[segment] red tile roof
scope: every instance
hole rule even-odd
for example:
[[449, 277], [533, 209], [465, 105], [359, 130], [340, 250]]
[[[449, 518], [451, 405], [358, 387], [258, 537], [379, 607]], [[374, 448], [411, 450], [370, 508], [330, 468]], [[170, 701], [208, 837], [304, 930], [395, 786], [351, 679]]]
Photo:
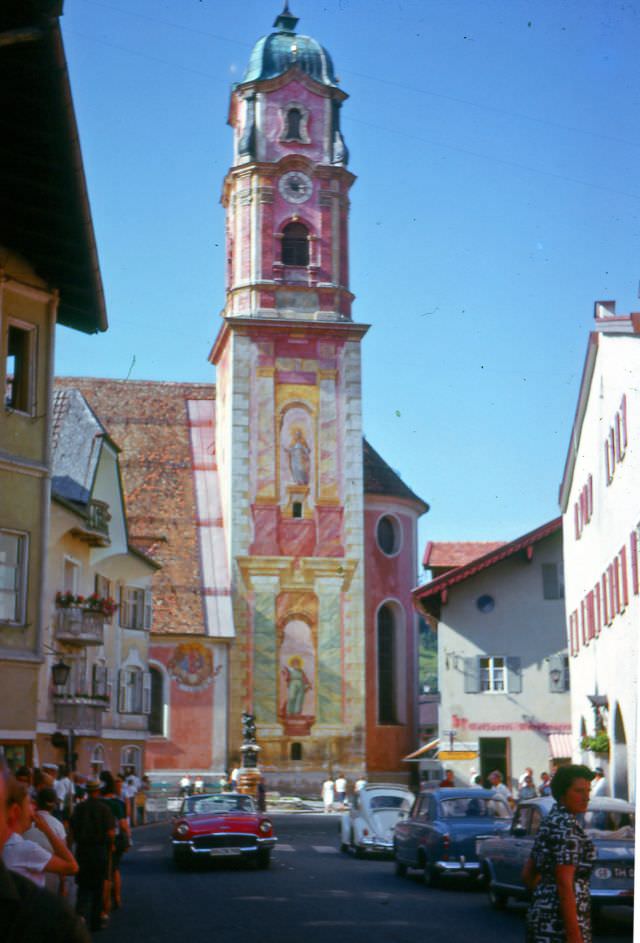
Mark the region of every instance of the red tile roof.
[[445, 573], [428, 583], [413, 590], [414, 604], [418, 605], [420, 601], [436, 595], [451, 587], [523, 550], [526, 550], [541, 540], [560, 530], [562, 526], [562, 517], [557, 517], [551, 521], [520, 537], [509, 543], [504, 544], [480, 557]]
[[459, 542], [435, 542], [429, 541], [426, 546], [422, 563], [424, 568], [445, 568], [450, 569], [464, 565], [504, 545], [505, 541]]

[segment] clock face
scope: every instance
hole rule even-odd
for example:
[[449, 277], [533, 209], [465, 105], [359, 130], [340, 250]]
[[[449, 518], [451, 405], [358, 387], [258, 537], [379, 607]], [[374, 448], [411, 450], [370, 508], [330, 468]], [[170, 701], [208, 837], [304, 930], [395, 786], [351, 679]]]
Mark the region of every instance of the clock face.
[[284, 174], [279, 181], [279, 189], [281, 194], [287, 202], [298, 204], [306, 202], [312, 194], [313, 186], [311, 179], [301, 171], [291, 171]]

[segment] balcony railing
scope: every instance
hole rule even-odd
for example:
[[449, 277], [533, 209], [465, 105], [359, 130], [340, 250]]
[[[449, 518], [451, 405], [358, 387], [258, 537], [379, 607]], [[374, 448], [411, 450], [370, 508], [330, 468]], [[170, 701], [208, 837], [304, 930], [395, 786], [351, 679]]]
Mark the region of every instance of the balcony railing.
[[93, 734], [100, 734], [102, 730], [102, 714], [108, 707], [108, 700], [84, 696], [74, 696], [63, 694], [54, 696], [55, 712], [55, 720], [58, 727], [64, 730], [70, 729], [77, 733], [82, 731]]
[[59, 608], [56, 611], [55, 636], [57, 641], [72, 645], [82, 646], [91, 645], [102, 645], [104, 641], [104, 629], [105, 617], [102, 612], [74, 606]]
[[94, 499], [88, 503], [87, 520], [90, 528], [108, 537], [109, 529], [109, 524], [111, 517], [108, 504], [104, 502]]

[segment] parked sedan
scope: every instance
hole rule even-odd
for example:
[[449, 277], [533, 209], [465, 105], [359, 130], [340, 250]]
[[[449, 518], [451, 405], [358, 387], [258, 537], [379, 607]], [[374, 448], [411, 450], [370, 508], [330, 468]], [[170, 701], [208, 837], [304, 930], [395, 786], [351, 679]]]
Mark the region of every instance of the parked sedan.
[[386, 785], [373, 783], [364, 785], [354, 796], [351, 806], [341, 817], [341, 851], [353, 850], [358, 857], [368, 853], [384, 853], [391, 854], [393, 850], [393, 831], [399, 819], [408, 816], [414, 797], [410, 790], [403, 785]]
[[223, 793], [212, 795], [196, 795], [184, 798], [178, 817], [174, 820], [171, 838], [174, 862], [179, 866], [198, 859], [207, 858], [224, 859], [243, 858], [252, 860], [261, 868], [269, 868], [271, 853], [277, 841], [273, 834], [273, 825], [268, 817], [257, 811], [254, 801], [250, 796], [236, 793]]
[[409, 867], [422, 870], [425, 883], [432, 886], [442, 875], [474, 877], [480, 874], [480, 865], [476, 856], [476, 837], [483, 835], [494, 834], [510, 828], [511, 812], [507, 803], [492, 791], [474, 788], [470, 789], [444, 788], [422, 793], [416, 800], [408, 818], [397, 822], [394, 835], [394, 853], [396, 874], [403, 876]]
[[[620, 799], [605, 797], [595, 797], [589, 801], [588, 810], [584, 817], [584, 826], [595, 844], [597, 855], [591, 879], [591, 899], [594, 910], [608, 903], [633, 905], [634, 864], [635, 810], [632, 804]], [[505, 908], [509, 898], [527, 899], [529, 895], [522, 880], [522, 872], [525, 862], [530, 855], [534, 840], [542, 819], [554, 805], [553, 798], [541, 798], [521, 802], [517, 807], [509, 831], [477, 842], [478, 854], [487, 883], [490, 904], [496, 909]]]

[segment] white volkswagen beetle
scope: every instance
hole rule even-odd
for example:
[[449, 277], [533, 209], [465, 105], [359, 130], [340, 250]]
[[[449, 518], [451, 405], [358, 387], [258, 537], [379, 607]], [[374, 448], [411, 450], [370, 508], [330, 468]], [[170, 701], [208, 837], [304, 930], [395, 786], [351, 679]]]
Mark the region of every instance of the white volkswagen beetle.
[[405, 785], [372, 783], [365, 785], [354, 795], [351, 806], [341, 817], [341, 849], [344, 853], [352, 849], [359, 858], [367, 853], [393, 853], [393, 831], [398, 819], [408, 815], [415, 797]]

